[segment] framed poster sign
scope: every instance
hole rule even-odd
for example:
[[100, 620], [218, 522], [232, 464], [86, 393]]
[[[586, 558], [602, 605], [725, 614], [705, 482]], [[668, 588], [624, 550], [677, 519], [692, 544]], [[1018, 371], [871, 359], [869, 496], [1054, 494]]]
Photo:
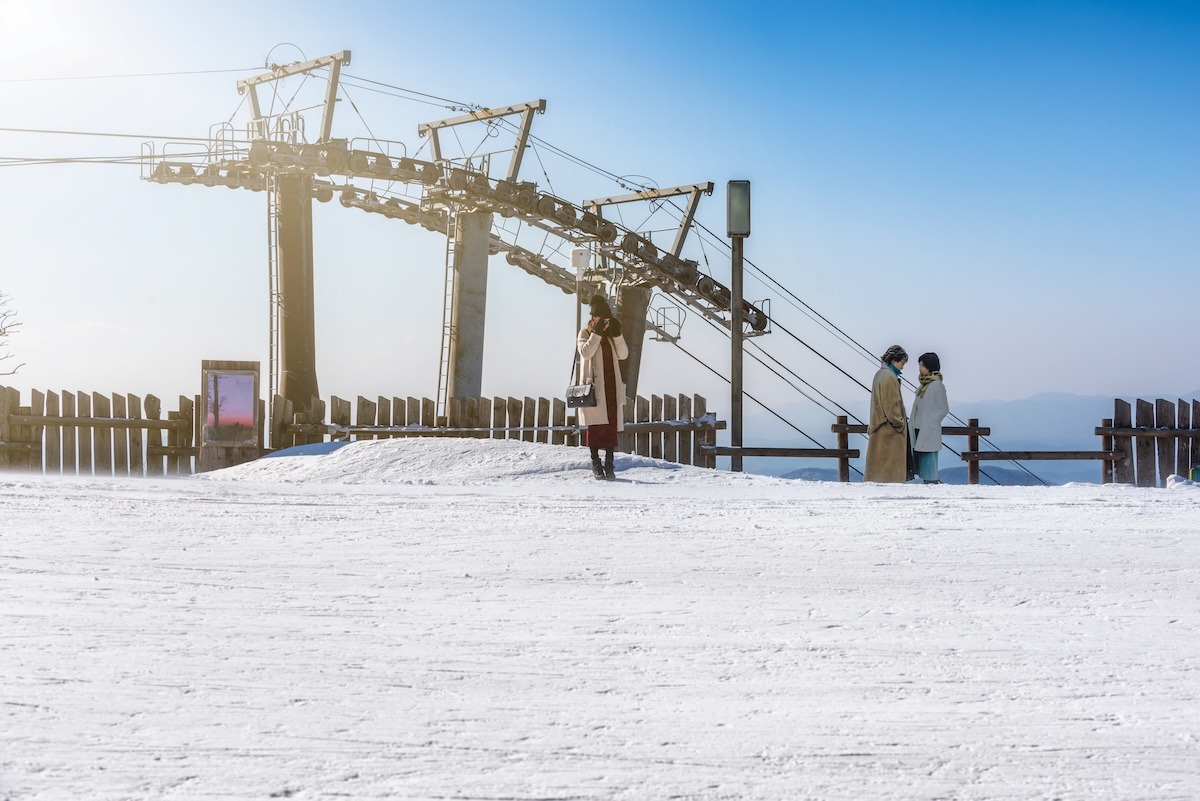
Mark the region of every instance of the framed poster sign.
[[211, 445], [242, 447], [259, 447], [259, 363], [255, 362], [206, 361], [202, 365], [202, 385], [203, 421], [200, 446]]

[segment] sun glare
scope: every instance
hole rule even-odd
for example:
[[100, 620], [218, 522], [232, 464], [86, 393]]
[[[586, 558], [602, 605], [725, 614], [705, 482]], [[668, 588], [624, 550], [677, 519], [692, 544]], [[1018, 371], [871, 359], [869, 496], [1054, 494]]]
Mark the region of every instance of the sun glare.
[[68, 26], [64, 24], [67, 10], [64, 4], [41, 2], [37, 0], [0, 0], [0, 61], [7, 63], [11, 70], [19, 60], [48, 55], [50, 51], [59, 49], [68, 44]]

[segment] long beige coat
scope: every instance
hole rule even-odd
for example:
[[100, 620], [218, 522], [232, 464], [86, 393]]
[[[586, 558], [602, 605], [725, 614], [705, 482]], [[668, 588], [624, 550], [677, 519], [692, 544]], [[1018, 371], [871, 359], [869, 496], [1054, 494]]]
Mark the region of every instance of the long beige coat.
[[873, 482], [902, 483], [907, 481], [908, 426], [899, 379], [889, 366], [884, 365], [873, 378], [868, 441], [864, 474], [864, 480]]
[[613, 347], [615, 387], [607, 386], [604, 380], [603, 357], [600, 335], [591, 333], [584, 327], [578, 334], [577, 345], [581, 360], [581, 383], [592, 381], [595, 385], [597, 405], [593, 407], [584, 407], [577, 409], [581, 426], [608, 424], [607, 399], [612, 391], [616, 393], [618, 416], [616, 423], [618, 432], [624, 430], [625, 386], [618, 361], [628, 358], [629, 352], [623, 336], [618, 336], [609, 340]]

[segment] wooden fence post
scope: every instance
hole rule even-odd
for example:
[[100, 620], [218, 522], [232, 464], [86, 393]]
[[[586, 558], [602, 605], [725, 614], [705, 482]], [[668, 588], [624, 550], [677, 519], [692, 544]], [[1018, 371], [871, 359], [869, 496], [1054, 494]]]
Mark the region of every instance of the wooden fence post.
[[80, 390], [76, 394], [80, 423], [77, 429], [78, 435], [78, 468], [81, 475], [91, 475], [93, 471], [92, 466], [92, 443], [93, 439], [92, 426], [90, 420], [92, 416], [91, 397], [89, 393]]
[[[320, 426], [324, 426], [325, 422], [325, 415], [329, 410], [323, 400], [315, 397], [308, 401], [308, 422], [312, 423], [316, 423]], [[306, 445], [321, 445], [325, 440], [325, 432], [313, 432], [306, 435], [298, 441]], [[349, 403], [347, 403], [347, 414], [349, 414]]]
[[[549, 425], [550, 415], [550, 401], [546, 398], [539, 398], [537, 402], [537, 409], [536, 424], [540, 429], [544, 429]], [[535, 439], [540, 443], [547, 443], [549, 440], [548, 431], [542, 430], [537, 432]]]
[[[678, 453], [678, 443], [676, 433], [668, 429], [663, 436], [663, 458], [669, 462], [676, 462]], [[675, 420], [677, 416], [677, 398], [671, 394], [663, 397], [663, 421]]]
[[[198, 442], [196, 434], [197, 425], [199, 421], [196, 414], [196, 409], [200, 407], [193, 397], [179, 396], [179, 417], [186, 424], [181, 427], [179, 446], [184, 449], [193, 449]], [[193, 457], [181, 452], [177, 465], [180, 475], [190, 475], [195, 473], [195, 466]]]
[[[645, 397], [639, 396], [634, 399], [635, 413], [635, 422], [648, 422], [650, 418], [650, 403]], [[650, 435], [647, 433], [640, 433], [635, 436], [635, 453], [642, 456], [650, 456]]]
[[[27, 455], [27, 468], [36, 472], [44, 472], [43, 439], [45, 425], [32, 424], [26, 428], [26, 441], [37, 446]], [[30, 407], [32, 416], [44, 417], [46, 413], [45, 394], [34, 388], [31, 392], [31, 402]]]
[[[1155, 443], [1153, 437], [1143, 436], [1137, 436], [1135, 440], [1136, 458], [1136, 484], [1140, 487], [1158, 487], [1155, 459]], [[1154, 406], [1147, 401], [1142, 399], [1136, 399], [1135, 425], [1138, 429], [1154, 429]]]
[[[1190, 440], [1190, 467], [1200, 467], [1200, 436], [1193, 436]], [[1194, 434], [1200, 434], [1200, 400], [1193, 400], [1192, 405], [1191, 416], [1192, 430]]]
[[535, 438], [535, 433], [533, 430], [536, 420], [536, 402], [531, 397], [525, 397], [523, 402], [522, 419], [522, 431], [521, 440], [528, 442], [533, 442]]
[[[1123, 454], [1124, 458], [1114, 464], [1114, 469], [1115, 482], [1125, 484], [1135, 484], [1136, 477], [1133, 438], [1127, 435], [1119, 435], [1114, 437], [1114, 449]], [[1113, 427], [1120, 429], [1129, 429], [1133, 426], [1131, 404], [1124, 400], [1119, 398], [1114, 401]]]
[[[351, 405], [349, 400], [333, 396], [330, 401], [329, 407], [330, 423], [335, 426], [349, 427], [351, 424]], [[331, 440], [344, 441], [350, 439], [349, 435], [345, 433], [335, 433], [331, 436]], [[307, 444], [307, 437], [303, 441]]]
[[[650, 458], [663, 459], [663, 437], [661, 433], [650, 433]], [[663, 420], [663, 398], [658, 395], [651, 395], [651, 403], [650, 422], [659, 422]]]
[[[1105, 460], [1101, 461], [1102, 481], [1103, 484], [1108, 484], [1113, 482], [1114, 474], [1114, 462]], [[1110, 452], [1113, 450], [1113, 435], [1104, 435], [1102, 438], [1102, 450]], [[1110, 428], [1113, 427], [1113, 421], [1110, 417], [1101, 421], [1101, 426]]]
[[692, 465], [693, 444], [695, 435], [694, 429], [690, 425], [693, 418], [691, 397], [680, 393], [678, 397], [678, 414], [680, 419], [689, 422], [689, 426], [679, 430], [678, 454], [679, 464]]
[[420, 426], [422, 423], [420, 399], [409, 396], [406, 399], [406, 426]]
[[[146, 476], [159, 476], [163, 475], [162, 462], [162, 428], [146, 428]], [[157, 421], [162, 417], [162, 401], [155, 396], [150, 395], [146, 397], [146, 420]]]
[[144, 476], [144, 426], [140, 423], [142, 419], [141, 400], [139, 396], [132, 394], [127, 394], [127, 409], [130, 420], [139, 422], [129, 429], [129, 466], [131, 475]]
[[[368, 426], [373, 425], [376, 419], [377, 409], [376, 405], [373, 401], [358, 395], [355, 422], [357, 426]], [[357, 434], [353, 438], [357, 440], [370, 440], [376, 438], [370, 434]]]
[[1176, 439], [1177, 446], [1176, 459], [1176, 474], [1184, 478], [1189, 478], [1190, 464], [1190, 448], [1191, 440], [1186, 435], [1191, 427], [1190, 414], [1190, 407], [1187, 401], [1179, 399], [1177, 407], [1177, 429], [1181, 436]]
[[[46, 473], [62, 474], [62, 424], [57, 424], [47, 425], [45, 432], [45, 449], [44, 464]], [[46, 413], [48, 417], [62, 417], [59, 393], [49, 390], [46, 401]]]
[[[1157, 441], [1159, 473], [1161, 480], [1160, 485], [1165, 487], [1167, 478], [1175, 472], [1175, 460], [1176, 442], [1174, 438], [1166, 437], [1158, 437]], [[1155, 399], [1155, 428], [1160, 429], [1175, 430], [1176, 416], [1174, 403], [1165, 399]]]
[[[560, 397], [554, 397], [551, 415], [551, 426], [556, 427], [566, 427], [566, 409], [565, 400]], [[551, 443], [558, 445], [565, 445], [567, 438], [566, 432], [561, 431], [552, 431]]]
[[497, 439], [506, 439], [508, 434], [503, 430], [506, 426], [507, 416], [507, 403], [506, 399], [499, 397], [494, 397], [492, 407], [492, 438]]
[[[114, 470], [117, 475], [124, 476], [129, 476], [129, 437], [131, 429], [127, 426], [118, 428], [114, 426], [113, 431], [113, 444]], [[114, 392], [111, 399], [112, 407], [112, 415], [115, 420], [127, 420], [128, 416], [125, 396]]]
[[[484, 410], [487, 403], [487, 398], [467, 398], [467, 405], [464, 412], [467, 428], [487, 428], [487, 418]], [[473, 432], [467, 435], [474, 439], [484, 439], [488, 435], [480, 432]], [[546, 410], [546, 416], [550, 415], [550, 411]]]
[[[94, 424], [92, 429], [93, 437], [94, 474], [111, 476], [113, 472], [112, 451], [113, 428], [109, 425], [99, 424]], [[107, 396], [93, 392], [92, 397], [92, 412], [95, 419], [112, 418], [111, 402]]]
[[[621, 429], [618, 433], [618, 442], [617, 451], [625, 453], [631, 453], [635, 452], [636, 444], [636, 436], [630, 431]], [[619, 413], [623, 416], [623, 424], [627, 425], [636, 422], [635, 415], [635, 409], [633, 404], [627, 403], [620, 407]]]
[[521, 413], [521, 402], [515, 398], [509, 397], [506, 402], [507, 414], [507, 427], [510, 429], [518, 429], [515, 433], [511, 430], [507, 432], [507, 438], [512, 439], [520, 439]]
[[[714, 443], [716, 438], [710, 437], [710, 428], [698, 429], [693, 440], [693, 464], [700, 467], [711, 468], [715, 465], [715, 460], [703, 450], [703, 446]], [[693, 413], [696, 418], [701, 418], [707, 415], [707, 401], [703, 396], [695, 395], [693, 399]]]
[[19, 404], [19, 394], [16, 389], [0, 386], [0, 470], [17, 464], [15, 452], [7, 450], [4, 446], [12, 442], [13, 433], [9, 418], [10, 414], [14, 414]]
[[[847, 483], [850, 481], [850, 461], [848, 457], [838, 457], [838, 482]], [[849, 447], [849, 435], [847, 431], [839, 430], [836, 436], [836, 447], [840, 450], [847, 450]], [[836, 419], [838, 425], [843, 426], [848, 425], [848, 415], [839, 415]]]
[[[968, 464], [968, 485], [978, 485], [980, 480], [980, 468], [978, 460], [971, 460]], [[979, 452], [979, 442], [980, 438], [977, 433], [972, 433], [967, 435], [967, 451]], [[977, 428], [980, 426], [979, 419], [975, 418], [968, 418], [968, 427], [973, 428]]]
[[[64, 425], [62, 430], [63, 446], [63, 473], [67, 475], [75, 475], [77, 471], [77, 458], [76, 427], [72, 425]], [[64, 390], [61, 394], [62, 398], [62, 413], [64, 418], [74, 418], [76, 414], [76, 400], [74, 392]]]
[[[476, 398], [475, 415], [475, 423], [481, 428], [492, 428], [492, 398]], [[490, 439], [492, 435], [490, 432], [482, 432], [474, 435], [481, 439]]]
[[[392, 413], [391, 402], [389, 398], [382, 396], [378, 396], [376, 403], [377, 412], [376, 417], [376, 425], [383, 427], [390, 427], [392, 424]], [[380, 438], [390, 438], [390, 435], [380, 435]]]

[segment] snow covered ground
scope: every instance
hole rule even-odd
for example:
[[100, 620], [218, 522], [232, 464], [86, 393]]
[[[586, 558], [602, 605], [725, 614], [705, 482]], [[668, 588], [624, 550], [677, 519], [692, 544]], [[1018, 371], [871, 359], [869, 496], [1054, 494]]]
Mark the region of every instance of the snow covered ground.
[[189, 479], [129, 480], [0, 475], [0, 799], [855, 799], [1200, 799], [1200, 488], [1183, 481], [1159, 490], [1093, 485], [1032, 488], [815, 484], [673, 466], [638, 457], [618, 457], [619, 482], [594, 482], [580, 449], [482, 440], [396, 440], [352, 444], [325, 455], [284, 456]]

